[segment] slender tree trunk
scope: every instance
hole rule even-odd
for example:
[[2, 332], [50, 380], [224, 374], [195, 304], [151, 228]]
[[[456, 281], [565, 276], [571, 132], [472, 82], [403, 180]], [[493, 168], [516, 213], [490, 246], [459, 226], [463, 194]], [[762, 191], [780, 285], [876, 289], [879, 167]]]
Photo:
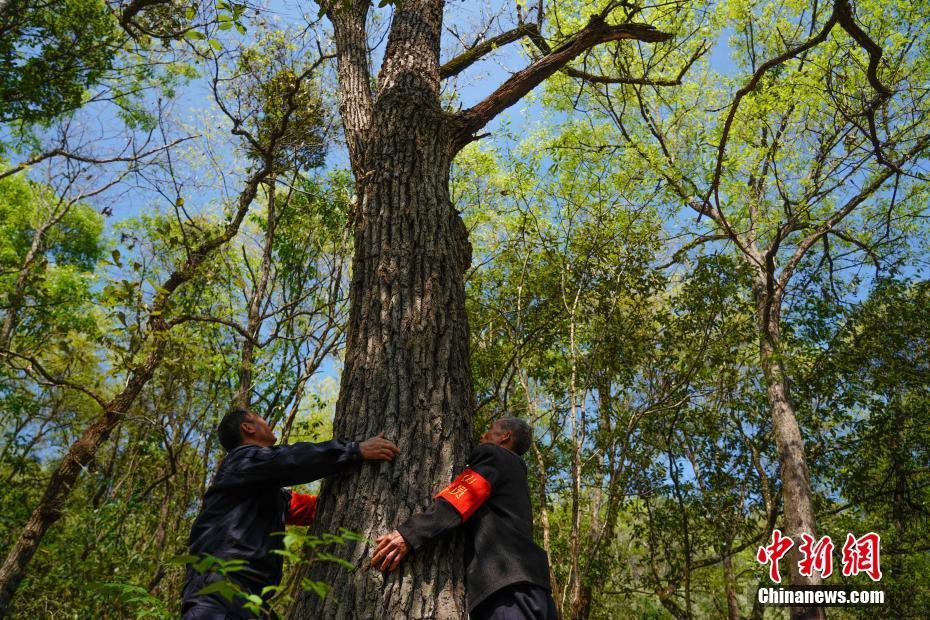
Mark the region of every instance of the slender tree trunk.
[[[379, 81], [379, 95], [362, 148], [352, 159], [360, 201], [355, 214], [355, 240], [346, 356], [333, 428], [336, 436], [359, 440], [382, 431], [403, 450], [394, 464], [367, 464], [344, 476], [327, 480], [323, 485], [315, 531], [337, 531], [343, 527], [373, 539], [431, 503], [433, 496], [462, 465], [471, 447], [473, 402], [463, 275], [471, 259], [467, 233], [449, 198], [448, 181], [455, 150], [452, 131], [438, 100], [438, 56], [442, 6], [440, 2], [396, 4], [394, 20]], [[313, 565], [311, 577], [331, 585], [335, 594], [324, 600], [305, 592], [291, 610], [294, 618], [464, 618], [464, 567], [460, 547], [455, 536], [408, 557], [396, 572], [386, 575], [366, 569], [371, 550], [366, 543], [351, 544], [342, 553], [357, 569], [349, 570], [328, 562]], [[352, 124], [343, 105], [343, 121]]]
[[236, 406], [246, 408], [250, 406], [253, 381], [253, 371], [256, 343], [263, 323], [262, 312], [272, 268], [274, 237], [278, 220], [275, 201], [275, 178], [271, 176], [265, 184], [267, 195], [267, 211], [265, 237], [263, 244], [261, 262], [247, 302], [247, 319], [246, 332], [249, 336], [242, 343], [239, 372], [239, 383], [235, 397]]
[[725, 556], [722, 561], [727, 605], [728, 620], [741, 620], [741, 615], [736, 590], [736, 580], [733, 574], [732, 563], [732, 557], [729, 553], [729, 544], [725, 552]]
[[564, 614], [574, 620], [587, 620], [591, 614], [592, 594], [592, 590], [589, 585], [581, 583], [581, 579], [578, 579], [579, 585], [572, 591], [571, 609], [570, 614]]
[[[788, 567], [791, 585], [819, 585], [822, 579], [816, 571], [809, 577], [800, 574], [798, 563], [801, 558], [799, 552], [802, 532], [816, 538], [815, 515], [803, 440], [797, 420], [794, 405], [790, 398], [787, 379], [781, 358], [780, 342], [780, 300], [767, 290], [765, 277], [758, 277], [754, 285], [760, 352], [760, 363], [763, 373], [772, 414], [774, 436], [779, 458], [784, 506], [784, 521], [787, 533], [795, 542], [788, 555]], [[792, 607], [791, 618], [824, 618], [821, 608]]]

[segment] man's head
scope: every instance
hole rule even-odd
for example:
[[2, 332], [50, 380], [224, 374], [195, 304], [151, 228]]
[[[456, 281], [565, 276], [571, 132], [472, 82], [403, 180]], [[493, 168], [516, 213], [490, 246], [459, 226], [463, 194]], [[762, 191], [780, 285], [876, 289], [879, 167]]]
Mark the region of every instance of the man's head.
[[267, 447], [273, 445], [277, 440], [268, 423], [261, 417], [255, 413], [243, 408], [233, 408], [224, 417], [218, 425], [218, 435], [221, 444], [227, 452], [243, 444], [252, 444]]
[[512, 451], [521, 456], [527, 452], [531, 445], [532, 439], [532, 428], [523, 420], [511, 417], [505, 417], [494, 421], [487, 431], [481, 436], [480, 443], [498, 445]]

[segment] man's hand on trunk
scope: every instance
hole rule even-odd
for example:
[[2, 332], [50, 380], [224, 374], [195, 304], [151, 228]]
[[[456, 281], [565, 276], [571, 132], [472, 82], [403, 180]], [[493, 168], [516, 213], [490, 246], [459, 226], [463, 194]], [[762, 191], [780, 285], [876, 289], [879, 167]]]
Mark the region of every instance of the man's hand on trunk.
[[380, 536], [376, 541], [376, 548], [371, 560], [370, 566], [377, 568], [382, 571], [392, 571], [396, 569], [400, 562], [410, 551], [410, 546], [398, 531], [396, 530], [388, 534]]
[[364, 460], [373, 460], [392, 461], [400, 452], [399, 448], [391, 441], [384, 438], [384, 433], [382, 432], [377, 435], [359, 443], [360, 452]]

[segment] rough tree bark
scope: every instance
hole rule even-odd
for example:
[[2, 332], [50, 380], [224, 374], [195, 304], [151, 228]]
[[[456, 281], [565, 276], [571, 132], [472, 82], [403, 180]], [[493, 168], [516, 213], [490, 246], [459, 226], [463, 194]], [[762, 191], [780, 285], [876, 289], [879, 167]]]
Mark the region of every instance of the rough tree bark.
[[[753, 290], [756, 306], [756, 317], [759, 340], [760, 365], [765, 381], [772, 418], [774, 436], [778, 454], [784, 504], [784, 520], [785, 534], [797, 542], [805, 533], [816, 538], [816, 520], [803, 439], [797, 419], [794, 405], [790, 398], [788, 381], [780, 356], [780, 325], [781, 297], [771, 295], [765, 283], [771, 280], [761, 271], [755, 279]], [[814, 570], [808, 577], [799, 572], [797, 544], [789, 553], [788, 567], [791, 585], [820, 585], [822, 581], [820, 573]], [[791, 607], [791, 617], [814, 620], [825, 617], [822, 607]]]
[[[379, 79], [379, 91], [362, 144], [357, 144], [352, 155], [358, 198], [355, 213], [355, 245], [346, 358], [334, 422], [334, 435], [359, 439], [383, 431], [404, 450], [397, 464], [363, 468], [354, 474], [325, 484], [319, 508], [318, 529], [332, 532], [344, 527], [373, 539], [418, 508], [427, 505], [434, 493], [463, 462], [471, 442], [472, 392], [463, 278], [471, 256], [464, 226], [452, 206], [447, 187], [455, 150], [453, 128], [440, 106], [438, 63], [442, 2], [405, 3], [396, 10], [384, 63]], [[332, 585], [335, 594], [324, 601], [306, 595], [296, 609], [297, 617], [463, 617], [464, 570], [457, 546], [448, 541], [407, 561], [398, 573], [385, 578], [376, 571], [351, 573], [335, 565], [319, 565], [313, 577]], [[346, 28], [359, 28], [363, 22], [341, 25], [349, 16], [338, 16], [333, 24], [344, 48], [363, 43], [347, 36]], [[348, 130], [358, 104], [343, 95], [342, 112]], [[359, 566], [366, 562], [367, 546], [360, 544], [350, 551], [350, 561]], [[348, 72], [340, 56], [340, 75], [345, 83]], [[356, 86], [368, 88], [365, 79]]]
[[[473, 395], [463, 277], [471, 259], [466, 227], [451, 203], [448, 186], [453, 157], [488, 122], [574, 58], [597, 43], [632, 38], [655, 41], [669, 37], [640, 24], [608, 26], [601, 15], [555, 49], [512, 77], [475, 107], [453, 115], [442, 110], [439, 97], [440, 79], [456, 72], [439, 66], [443, 5], [442, 0], [406, 0], [395, 5], [387, 46], [373, 97], [365, 25], [369, 2], [336, 2], [324, 7], [332, 24], [336, 42], [342, 118], [359, 200], [354, 211], [354, 254], [346, 358], [334, 420], [334, 435], [358, 439], [383, 431], [400, 446], [402, 454], [393, 465], [366, 466], [323, 485], [315, 531], [337, 531], [343, 527], [373, 539], [431, 502], [432, 496], [461, 467], [472, 443]], [[326, 600], [304, 592], [290, 611], [293, 618], [460, 618], [466, 615], [461, 547], [454, 538], [408, 558], [397, 572], [386, 576], [372, 570], [348, 571], [334, 564], [318, 563], [311, 568], [312, 578], [333, 586]], [[370, 555], [366, 543], [351, 544], [342, 555], [361, 570]]]

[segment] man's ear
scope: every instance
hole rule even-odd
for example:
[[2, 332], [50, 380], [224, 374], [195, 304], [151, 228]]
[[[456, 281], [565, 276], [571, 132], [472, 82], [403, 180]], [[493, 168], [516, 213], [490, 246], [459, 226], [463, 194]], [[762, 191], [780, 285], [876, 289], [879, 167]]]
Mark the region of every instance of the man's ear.
[[249, 421], [243, 421], [240, 425], [240, 432], [243, 438], [254, 435], [256, 430], [253, 422]]
[[510, 431], [505, 431], [502, 436], [501, 444], [508, 443], [512, 443], [512, 432]]

